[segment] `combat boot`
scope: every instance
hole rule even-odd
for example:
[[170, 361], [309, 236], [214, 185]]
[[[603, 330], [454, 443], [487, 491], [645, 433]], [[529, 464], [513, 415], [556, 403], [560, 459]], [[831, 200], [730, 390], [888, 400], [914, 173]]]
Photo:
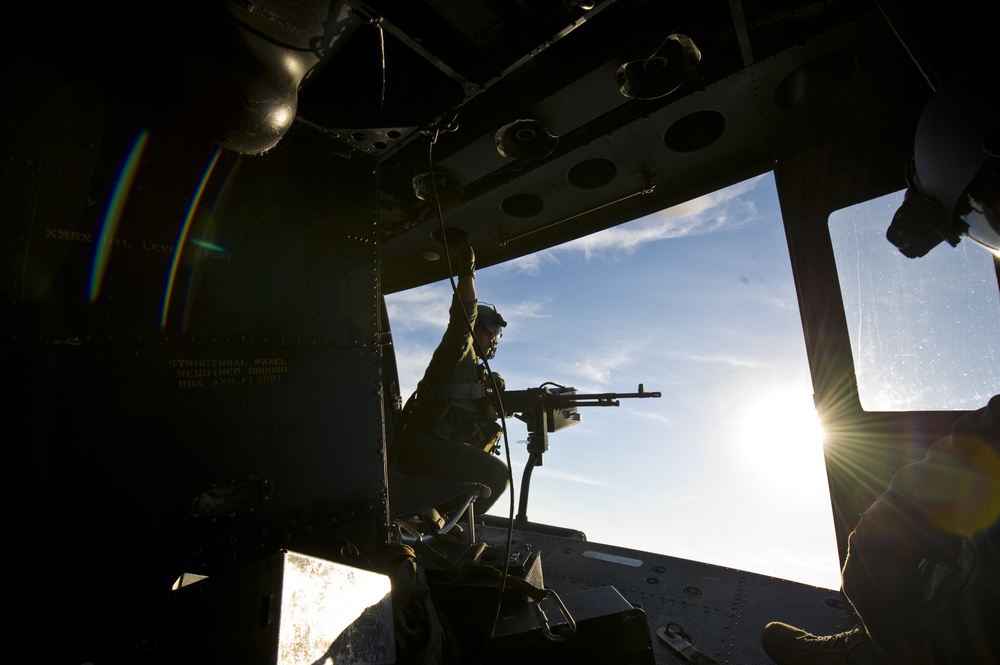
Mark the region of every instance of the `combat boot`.
[[817, 636], [800, 629], [781, 622], [771, 622], [765, 627], [762, 638], [762, 646], [769, 657], [778, 665], [889, 665], [889, 660], [884, 656], [882, 651], [871, 639], [863, 626], [858, 626], [848, 631], [828, 636]]

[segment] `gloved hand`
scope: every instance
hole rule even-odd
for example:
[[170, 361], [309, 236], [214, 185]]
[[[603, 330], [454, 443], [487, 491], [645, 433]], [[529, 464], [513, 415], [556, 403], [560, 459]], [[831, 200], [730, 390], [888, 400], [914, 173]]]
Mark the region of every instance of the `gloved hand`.
[[475, 256], [474, 251], [467, 237], [465, 237], [454, 246], [456, 251], [457, 263], [457, 272], [459, 277], [470, 276], [475, 276]]
[[492, 378], [487, 380], [488, 389], [492, 390], [495, 384], [496, 389], [502, 392], [506, 390], [506, 384], [504, 379], [496, 372], [491, 372]]

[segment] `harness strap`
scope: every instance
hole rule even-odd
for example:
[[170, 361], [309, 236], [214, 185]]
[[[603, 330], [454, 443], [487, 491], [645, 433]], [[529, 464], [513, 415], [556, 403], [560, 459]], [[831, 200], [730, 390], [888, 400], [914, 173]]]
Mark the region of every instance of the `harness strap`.
[[475, 400], [485, 397], [486, 393], [484, 386], [480, 383], [428, 383], [420, 382], [417, 390], [420, 400], [442, 400], [446, 399], [463, 400]]

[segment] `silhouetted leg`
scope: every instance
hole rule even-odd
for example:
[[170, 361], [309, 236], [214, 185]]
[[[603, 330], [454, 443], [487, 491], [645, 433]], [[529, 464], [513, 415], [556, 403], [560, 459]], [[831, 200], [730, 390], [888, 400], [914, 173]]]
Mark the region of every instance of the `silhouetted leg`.
[[[463, 443], [434, 438], [408, 442], [398, 453], [399, 470], [407, 475], [458, 481], [469, 481], [482, 483], [491, 489], [490, 497], [477, 499], [475, 506], [476, 513], [483, 514], [495, 503], [507, 488], [509, 480], [508, 466], [497, 456]], [[446, 511], [454, 506], [440, 506]]]

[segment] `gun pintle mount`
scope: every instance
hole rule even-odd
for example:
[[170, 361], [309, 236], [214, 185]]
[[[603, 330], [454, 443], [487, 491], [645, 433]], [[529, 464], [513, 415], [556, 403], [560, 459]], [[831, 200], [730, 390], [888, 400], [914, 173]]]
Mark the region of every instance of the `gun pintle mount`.
[[527, 446], [529, 456], [522, 479], [518, 514], [514, 522], [523, 525], [527, 523], [526, 509], [531, 472], [535, 466], [542, 466], [542, 455], [548, 451], [548, 434], [580, 422], [579, 407], [600, 407], [619, 406], [622, 399], [645, 398], [660, 398], [661, 392], [645, 392], [643, 384], [639, 384], [637, 393], [599, 393], [583, 394], [577, 393], [575, 388], [558, 385], [550, 382], [525, 390], [502, 392], [497, 407], [506, 415], [512, 415], [526, 423], [529, 432]]

